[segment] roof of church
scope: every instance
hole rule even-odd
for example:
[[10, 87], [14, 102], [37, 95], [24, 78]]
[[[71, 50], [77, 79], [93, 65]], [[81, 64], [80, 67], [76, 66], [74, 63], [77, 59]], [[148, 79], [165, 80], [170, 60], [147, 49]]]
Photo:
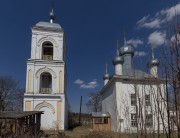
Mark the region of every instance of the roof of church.
[[44, 22], [39, 22], [34, 26], [44, 27], [48, 27], [57, 28], [61, 28], [61, 26], [60, 25], [56, 23]]
[[133, 81], [140, 83], [138, 84], [146, 83], [150, 85], [151, 84], [160, 84], [165, 83], [165, 79], [161, 78], [156, 78], [151, 75], [144, 73], [147, 75], [150, 75], [148, 76], [141, 76], [144, 74], [140, 74], [145, 72], [139, 71], [141, 70], [136, 70], [135, 72], [136, 76], [132, 74], [130, 75], [113, 75], [107, 83], [101, 90], [100, 92], [103, 93], [105, 89], [109, 87], [110, 85], [114, 85], [116, 81], [117, 82], [119, 81], [123, 82], [123, 81], [131, 83], [133, 82], [131, 81], [135, 82]]
[[61, 31], [62, 33], [63, 30], [61, 26], [57, 23], [44, 22], [40, 21], [42, 22], [38, 22], [34, 27], [33, 25], [33, 29], [47, 30], [54, 31], [59, 31], [57, 32]]
[[134, 69], [130, 69], [132, 70], [123, 70], [123, 75], [137, 77], [153, 77], [153, 76], [140, 70]]

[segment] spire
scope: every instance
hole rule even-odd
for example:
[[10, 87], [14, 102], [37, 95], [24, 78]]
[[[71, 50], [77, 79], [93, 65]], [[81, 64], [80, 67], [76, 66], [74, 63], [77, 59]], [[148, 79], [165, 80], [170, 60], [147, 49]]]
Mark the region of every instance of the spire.
[[105, 79], [105, 84], [106, 84], [110, 77], [107, 70], [108, 66], [107, 62], [105, 65], [105, 73], [103, 77], [104, 81]]
[[117, 58], [119, 55], [119, 50], [118, 39], [117, 41], [117, 46], [116, 44], [117, 52]]
[[105, 67], [105, 74], [108, 74], [107, 67], [108, 69], [108, 64], [106, 62]]
[[154, 49], [155, 48], [151, 47], [152, 59], [152, 61], [155, 57], [154, 56]]
[[49, 15], [50, 19], [50, 23], [54, 23], [55, 18], [54, 9], [53, 11], [54, 7], [54, 2], [55, 1], [51, 0], [51, 3], [52, 9]]
[[124, 45], [126, 45], [126, 31], [124, 31]]

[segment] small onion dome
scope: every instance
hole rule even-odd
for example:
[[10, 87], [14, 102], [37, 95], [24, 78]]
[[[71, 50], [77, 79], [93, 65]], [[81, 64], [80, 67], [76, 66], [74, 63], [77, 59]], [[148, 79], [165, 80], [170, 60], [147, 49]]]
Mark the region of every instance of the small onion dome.
[[110, 77], [111, 76], [107, 73], [105, 73], [103, 77], [103, 80], [109, 79]]
[[134, 54], [134, 48], [132, 46], [128, 45], [123, 45], [125, 46], [121, 47], [120, 51], [121, 55], [130, 54], [133, 56]]
[[159, 60], [157, 59], [152, 59], [148, 64], [149, 67], [155, 66], [159, 66]]
[[123, 63], [123, 58], [120, 56], [116, 56], [112, 62], [114, 64], [112, 65], [121, 64]]

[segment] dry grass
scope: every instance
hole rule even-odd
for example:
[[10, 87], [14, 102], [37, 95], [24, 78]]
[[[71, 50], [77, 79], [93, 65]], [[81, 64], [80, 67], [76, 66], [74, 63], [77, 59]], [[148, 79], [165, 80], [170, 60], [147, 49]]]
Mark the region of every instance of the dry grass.
[[[133, 133], [129, 134], [127, 133], [126, 135], [125, 133], [123, 134], [111, 132], [105, 132], [93, 131], [90, 127], [86, 126], [79, 126], [75, 128], [70, 130], [67, 130], [63, 132], [51, 131], [45, 132], [45, 135], [43, 135], [47, 138], [157, 138], [159, 137], [155, 134], [149, 134], [145, 136], [146, 135], [137, 135], [136, 133], [132, 134]], [[160, 138], [166, 138], [166, 137], [163, 133], [162, 135], [161, 133]], [[175, 138], [179, 138], [177, 137], [172, 137]]]

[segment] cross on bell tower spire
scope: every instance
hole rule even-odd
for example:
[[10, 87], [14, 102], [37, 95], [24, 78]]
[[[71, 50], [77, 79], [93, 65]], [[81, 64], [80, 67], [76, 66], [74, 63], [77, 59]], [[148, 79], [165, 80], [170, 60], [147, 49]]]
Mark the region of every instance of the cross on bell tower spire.
[[49, 15], [50, 19], [50, 23], [54, 23], [55, 18], [54, 7], [54, 2], [55, 1], [51, 0], [51, 4], [52, 8], [51, 6], [52, 9]]

